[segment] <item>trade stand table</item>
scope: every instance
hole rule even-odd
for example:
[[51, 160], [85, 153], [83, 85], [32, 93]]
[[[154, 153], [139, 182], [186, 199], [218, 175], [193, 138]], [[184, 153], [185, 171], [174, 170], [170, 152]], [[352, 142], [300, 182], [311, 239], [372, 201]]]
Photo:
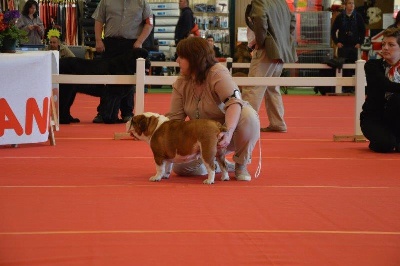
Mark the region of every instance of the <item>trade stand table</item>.
[[[0, 53], [0, 145], [46, 142], [49, 137], [50, 108], [52, 101], [52, 73], [58, 73], [58, 52], [46, 51], [22, 52], [18, 51], [17, 53]], [[52, 144], [55, 142], [53, 138]]]

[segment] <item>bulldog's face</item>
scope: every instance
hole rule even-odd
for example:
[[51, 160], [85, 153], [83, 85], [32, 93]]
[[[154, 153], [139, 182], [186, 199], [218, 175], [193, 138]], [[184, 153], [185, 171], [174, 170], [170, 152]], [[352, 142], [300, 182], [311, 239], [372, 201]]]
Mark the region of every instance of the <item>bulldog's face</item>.
[[131, 120], [126, 123], [126, 128], [127, 132], [137, 140], [142, 140], [149, 141], [154, 132], [158, 127], [160, 125], [164, 122], [168, 120], [168, 118], [159, 114], [147, 112], [140, 115], [133, 116]]

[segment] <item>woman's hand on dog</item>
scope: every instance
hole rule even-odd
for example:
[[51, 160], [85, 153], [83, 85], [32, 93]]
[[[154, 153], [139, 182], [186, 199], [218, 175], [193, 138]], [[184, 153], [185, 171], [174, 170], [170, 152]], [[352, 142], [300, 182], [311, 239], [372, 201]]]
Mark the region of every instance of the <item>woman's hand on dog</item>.
[[230, 130], [226, 131], [228, 132], [221, 132], [218, 136], [219, 141], [217, 147], [220, 148], [226, 148], [230, 143], [232, 138], [232, 134]]

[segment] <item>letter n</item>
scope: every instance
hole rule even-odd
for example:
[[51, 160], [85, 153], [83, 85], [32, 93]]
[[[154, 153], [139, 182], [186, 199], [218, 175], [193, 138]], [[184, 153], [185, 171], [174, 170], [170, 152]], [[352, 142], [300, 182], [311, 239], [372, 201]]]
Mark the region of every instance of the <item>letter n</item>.
[[48, 126], [49, 104], [49, 99], [50, 98], [46, 97], [43, 100], [43, 115], [41, 114], [37, 103], [35, 98], [30, 98], [27, 100], [26, 109], [26, 118], [25, 131], [27, 135], [28, 135], [32, 134], [33, 126], [33, 118], [35, 117], [40, 133], [43, 134], [46, 132]]

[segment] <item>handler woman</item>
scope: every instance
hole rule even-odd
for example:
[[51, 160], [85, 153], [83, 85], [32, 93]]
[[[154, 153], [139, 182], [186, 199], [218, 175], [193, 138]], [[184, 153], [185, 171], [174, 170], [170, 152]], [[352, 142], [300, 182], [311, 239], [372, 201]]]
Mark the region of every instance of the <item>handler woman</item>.
[[370, 141], [369, 148], [374, 151], [384, 153], [396, 151], [400, 153], [400, 58], [400, 29], [396, 28], [389, 28], [383, 32], [382, 49], [382, 59], [368, 60], [365, 65], [365, 70], [367, 82], [366, 93], [366, 99], [360, 117], [360, 123], [361, 129], [365, 137]]
[[[205, 39], [198, 37], [191, 37], [180, 41], [177, 47], [177, 62], [180, 68], [180, 75], [173, 85], [170, 112], [166, 115], [171, 119], [185, 120], [188, 116], [189, 119], [196, 119], [205, 118], [214, 120], [226, 125], [228, 130], [222, 137], [219, 143], [220, 147], [227, 147], [228, 152], [234, 152], [233, 160], [235, 161], [235, 175], [237, 180], [251, 180], [251, 177], [247, 170], [247, 166], [251, 161], [252, 151], [260, 136], [260, 124], [258, 115], [248, 102], [242, 100], [238, 87], [234, 82], [230, 73], [226, 67], [218, 63], [216, 59], [212, 48]], [[200, 160], [187, 163], [174, 164], [174, 172], [179, 175], [204, 175], [208, 172]]]

